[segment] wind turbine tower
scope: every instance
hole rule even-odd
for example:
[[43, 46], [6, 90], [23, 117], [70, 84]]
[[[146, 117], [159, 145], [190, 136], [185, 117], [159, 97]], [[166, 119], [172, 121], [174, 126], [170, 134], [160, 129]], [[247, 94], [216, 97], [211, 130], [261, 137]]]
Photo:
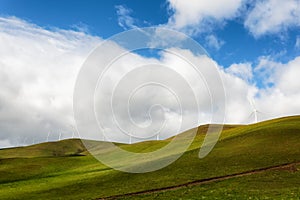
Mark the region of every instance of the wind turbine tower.
[[76, 130], [74, 126], [71, 124], [70, 126], [72, 130], [72, 138], [74, 139], [75, 138], [75, 134]]
[[49, 142], [50, 131], [48, 131], [48, 133], [47, 137], [46, 142]]
[[132, 144], [132, 137], [133, 136], [129, 135], [129, 144]]
[[158, 142], [159, 138], [159, 132], [156, 136], [156, 139]]
[[61, 139], [62, 131], [59, 131], [59, 142]]

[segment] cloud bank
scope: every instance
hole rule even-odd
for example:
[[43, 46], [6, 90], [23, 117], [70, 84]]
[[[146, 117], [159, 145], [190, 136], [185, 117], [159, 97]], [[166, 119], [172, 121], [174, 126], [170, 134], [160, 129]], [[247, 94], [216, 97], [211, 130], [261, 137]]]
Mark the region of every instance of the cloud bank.
[[283, 32], [290, 28], [295, 27], [300, 27], [300, 0], [287, 0], [283, 1], [271, 0], [267, 0], [265, 1], [256, 1], [253, 9], [249, 13], [246, 17], [245, 22], [245, 27], [256, 37], [260, 37], [260, 36], [272, 33], [272, 34], [277, 33]]
[[[0, 78], [1, 82], [0, 89], [0, 146], [4, 147], [27, 144], [45, 141], [50, 130], [50, 140], [57, 140], [61, 132], [64, 139], [72, 136], [72, 127], [74, 123], [72, 111], [72, 96], [76, 77], [81, 66], [90, 52], [97, 46], [103, 39], [83, 33], [70, 30], [49, 30], [11, 16], [10, 18], [0, 18]], [[273, 60], [269, 57], [261, 57], [258, 64], [248, 63], [237, 63], [227, 67], [221, 66], [214, 61], [201, 58], [189, 52], [184, 52], [189, 59], [201, 62], [203, 66], [209, 66], [207, 61], [214, 62], [217, 66], [223, 82], [226, 93], [226, 123], [247, 123], [254, 122], [254, 119], [249, 117], [253, 111], [248, 99], [253, 99], [258, 110], [265, 114], [258, 115], [259, 120], [281, 116], [300, 114], [300, 93], [299, 89], [300, 83], [296, 75], [299, 74], [300, 56], [286, 63], [280, 63]], [[150, 124], [147, 109], [158, 101], [165, 105], [165, 109], [153, 109], [151, 115], [151, 120], [159, 125], [162, 119], [169, 119], [175, 128], [181, 115], [176, 108], [175, 99], [169, 98], [169, 94], [162, 90], [149, 89], [139, 93], [133, 103], [131, 113], [135, 122], [144, 125]], [[172, 55], [162, 52], [160, 58], [149, 58], [145, 56], [133, 53], [119, 60], [115, 69], [104, 86], [108, 88], [110, 81], [119, 76], [120, 73], [129, 69], [135, 65], [145, 65], [151, 63], [172, 66], [181, 73], [185, 73], [186, 65]], [[206, 112], [196, 113], [188, 100], [183, 102], [187, 109], [184, 114], [191, 117], [202, 115], [203, 123], [208, 123]], [[112, 133], [111, 141], [128, 142], [128, 137], [116, 135], [112, 126], [107, 122], [104, 127]], [[226, 12], [214, 17], [219, 20], [222, 16], [229, 18], [234, 15], [233, 10], [240, 5], [240, 1], [234, 1], [237, 6], [228, 8]], [[207, 95], [200, 96], [202, 104], [202, 110], [209, 110]], [[169, 129], [163, 137], [172, 136], [173, 132]], [[158, 75], [149, 71], [145, 76], [155, 77]], [[123, 98], [120, 94], [116, 104], [124, 102]], [[125, 92], [130, 85], [123, 84], [122, 87]], [[186, 75], [193, 83], [193, 77], [187, 74]], [[199, 90], [201, 94], [205, 94], [201, 88], [194, 88]], [[121, 111], [118, 117], [125, 119]], [[161, 73], [162, 78], [169, 75]], [[106, 116], [105, 110], [103, 110], [102, 116]], [[259, 75], [261, 82], [256, 82]], [[185, 24], [184, 20], [177, 25]], [[207, 73], [212, 69], [207, 67]], [[127, 125], [125, 120], [123, 126]], [[217, 9], [212, 6], [212, 10]], [[179, 49], [175, 51], [183, 51]]]
[[210, 32], [215, 29], [222, 27], [227, 21], [239, 18], [240, 20], [252, 35], [257, 38], [269, 34], [283, 33], [291, 28], [300, 26], [300, 0], [288, 0], [284, 1], [272, 0], [224, 0], [216, 1], [194, 0], [187, 1], [173, 0], [168, 0], [169, 8], [172, 12], [172, 13], [166, 26], [183, 31], [190, 35]]
[[1, 82], [0, 97], [0, 139], [4, 146], [27, 144], [45, 141], [49, 131], [51, 132], [49, 139], [51, 140], [58, 139], [60, 132], [64, 138], [72, 135], [70, 125], [74, 124], [72, 116], [72, 94], [75, 81], [76, 75], [85, 58], [91, 50], [101, 39], [78, 32], [66, 30], [47, 30], [17, 18], [11, 17], [9, 18], [0, 18], [0, 78]]

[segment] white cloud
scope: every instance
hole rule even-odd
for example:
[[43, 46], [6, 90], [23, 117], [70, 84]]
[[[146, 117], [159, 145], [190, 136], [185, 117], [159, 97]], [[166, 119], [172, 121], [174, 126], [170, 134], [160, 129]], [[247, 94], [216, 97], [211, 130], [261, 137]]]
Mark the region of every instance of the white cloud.
[[275, 87], [280, 90], [282, 94], [286, 96], [290, 96], [300, 94], [300, 79], [298, 78], [300, 73], [300, 57], [298, 57], [293, 60], [289, 62], [286, 64], [280, 64], [282, 65], [280, 68], [276, 69], [275, 73], [273, 74]]
[[79, 32], [60, 30], [47, 30], [16, 18], [10, 18], [0, 18], [0, 79], [1, 83], [0, 90], [0, 140], [9, 141], [11, 145], [26, 143], [31, 143], [35, 138], [35, 142], [44, 141], [48, 131], [52, 131], [50, 139], [58, 139], [58, 131], [68, 131], [68, 133], [64, 133], [63, 137], [71, 135], [69, 124], [74, 124], [72, 120], [72, 90], [77, 73], [86, 56], [100, 39]]
[[182, 31], [190, 35], [206, 32], [211, 32], [214, 28], [219, 27], [217, 28], [223, 27], [227, 20], [233, 19], [237, 17], [242, 17], [244, 20], [244, 25], [256, 38], [268, 34], [273, 34], [282, 33], [291, 28], [300, 26], [300, 0], [287, 0], [283, 1], [273, 0], [222, 0], [216, 1], [194, 0], [185, 1], [175, 0], [168, 0], [169, 4], [169, 8], [172, 12], [168, 22], [165, 26]]
[[225, 70], [226, 72], [242, 79], [248, 82], [251, 80], [252, 80], [253, 76], [252, 67], [250, 63], [241, 63], [239, 64], [233, 64]]
[[[248, 100], [253, 100], [255, 108], [261, 112], [258, 115], [258, 120], [264, 120], [283, 116], [296, 115], [300, 115], [300, 81], [297, 77], [300, 73], [300, 57], [297, 57], [287, 63], [282, 63], [274, 61], [271, 57], [260, 57], [257, 65], [252, 68], [253, 64], [249, 63], [244, 63], [234, 64], [225, 69], [224, 79], [225, 87], [227, 90], [227, 122], [236, 123], [236, 122], [243, 123], [255, 122], [253, 117], [255, 116], [250, 114], [253, 113], [254, 109]], [[259, 87], [254, 85], [260, 85]]]
[[283, 65], [280, 63], [276, 62], [269, 56], [263, 56], [258, 59], [258, 63], [257, 66], [254, 67], [254, 72], [256, 80], [260, 80], [262, 86], [266, 87], [271, 84], [271, 85], [275, 83], [276, 82], [276, 78], [273, 76], [279, 68], [283, 68]]
[[123, 28], [125, 30], [132, 29], [138, 27], [135, 25], [136, 21], [133, 17], [130, 16], [132, 12], [130, 9], [122, 5], [119, 5], [115, 6], [118, 17], [118, 22], [119, 26]]
[[[102, 39], [83, 33], [65, 30], [47, 30], [16, 18], [0, 18], [0, 81], [0, 145], [7, 146], [26, 143], [45, 141], [48, 130], [52, 131], [50, 139], [57, 139], [60, 130], [65, 131], [62, 137], [68, 137], [72, 135], [69, 125], [73, 124], [72, 111], [72, 94], [76, 76], [89, 51], [99, 43]], [[210, 101], [204, 82], [189, 70], [187, 63], [175, 56], [176, 54], [162, 53], [161, 58], [148, 58], [131, 53], [123, 57], [113, 64], [97, 97], [101, 99], [100, 103], [107, 103], [112, 92], [111, 88], [122, 79], [122, 74], [129, 72], [139, 66], [158, 64], [162, 66], [169, 66], [189, 82], [200, 104], [201, 113], [197, 112], [186, 89], [179, 79], [173, 79], [172, 74], [158, 71], [162, 69], [150, 69], [140, 72], [136, 71], [127, 77], [127, 81], [119, 85], [120, 92], [115, 97], [115, 106], [116, 116], [123, 128], [130, 129], [132, 121], [128, 121], [128, 111], [123, 109], [127, 107], [128, 94], [136, 82], [147, 80], [158, 79], [166, 81], [173, 80], [169, 82], [183, 98], [181, 102], [185, 109], [181, 116], [176, 99], [170, 92], [156, 87], [147, 87], [135, 94], [130, 105], [130, 114], [133, 121], [143, 127], [152, 123], [152, 131], [160, 127], [162, 121], [167, 119], [167, 128], [164, 137], [174, 134], [182, 116], [188, 118], [190, 123], [185, 129], [196, 125], [195, 119], [200, 115], [201, 123], [210, 123]], [[224, 83], [227, 99], [227, 104], [226, 123], [238, 123], [249, 122], [248, 116], [253, 112], [247, 98], [253, 98], [258, 109], [266, 113], [270, 113], [270, 116], [260, 116], [260, 119], [285, 115], [300, 113], [300, 83], [297, 77], [299, 73], [300, 57], [285, 64], [273, 61], [268, 57], [261, 57], [259, 63], [252, 72], [250, 63], [232, 64], [228, 69], [218, 66], [218, 70]], [[212, 69], [212, 60], [206, 57], [197, 56], [186, 50], [178, 49], [168, 49], [174, 52], [182, 54], [191, 62], [201, 66], [206, 79], [213, 83], [215, 79]], [[110, 106], [100, 108], [98, 113], [111, 139], [118, 141], [128, 142], [128, 138], [123, 135], [118, 135], [115, 126], [111, 123]], [[256, 78], [257, 74], [261, 74], [273, 86], [260, 89], [250, 83]], [[110, 44], [103, 56], [107, 59], [113, 52], [123, 50], [116, 44]], [[150, 107], [158, 103], [166, 106], [162, 107], [156, 106]], [[222, 101], [221, 97], [216, 95], [217, 100]]]
[[210, 35], [206, 37], [206, 42], [208, 46], [217, 50], [219, 50], [225, 43], [224, 41], [219, 39], [214, 35]]
[[266, 0], [264, 1], [257, 1], [253, 9], [249, 13], [246, 17], [245, 22], [245, 27], [248, 28], [251, 33], [256, 37], [258, 37], [266, 34], [282, 32], [291, 27], [300, 25], [300, 0], [286, 0], [282, 1], [274, 0]]
[[179, 30], [183, 30], [187, 28], [192, 32], [205, 32], [209, 30], [212, 24], [206, 22], [212, 21], [217, 22], [222, 22], [222, 21], [234, 18], [238, 14], [239, 9], [242, 5], [243, 0], [220, 0], [216, 1], [196, 0], [183, 1], [177, 0], [168, 0], [170, 9], [173, 11], [173, 15], [169, 19], [168, 26]]
[[300, 115], [300, 82], [297, 77], [300, 72], [299, 63], [300, 65], [300, 57], [297, 57], [287, 63], [282, 63], [273, 61], [271, 57], [261, 57], [259, 60], [259, 64], [255, 67], [254, 72], [254, 77], [261, 81], [264, 87], [258, 90], [255, 98], [256, 106], [260, 112], [261, 110], [260, 119], [264, 119], [292, 115]]
[[228, 73], [225, 71], [226, 72], [222, 72], [223, 79], [226, 92], [226, 123], [232, 124], [239, 123], [248, 123], [253, 122], [253, 119], [249, 118], [249, 116], [252, 111], [251, 105], [249, 103], [248, 99], [250, 98], [254, 98], [255, 95], [259, 92], [257, 88], [253, 85], [248, 84], [247, 81], [246, 81], [239, 77], [235, 76], [235, 74]]
[[[103, 75], [96, 91], [96, 115], [102, 126], [107, 130], [106, 135], [110, 140], [128, 142], [128, 137], [124, 134], [123, 130], [138, 137], [151, 138], [158, 129], [162, 128], [159, 138], [164, 138], [172, 136], [180, 130], [185, 130], [198, 125], [200, 114], [202, 123], [209, 123], [211, 117], [210, 110], [210, 95], [207, 90], [206, 85], [202, 78], [190, 63], [198, 63], [194, 66], [202, 66], [202, 74], [207, 74], [213, 82], [213, 86], [217, 87], [214, 70], [214, 64], [209, 58], [195, 56], [190, 52], [186, 50], [176, 49], [169, 49], [161, 54], [160, 60], [153, 58], [145, 58], [139, 55], [133, 54], [127, 54], [123, 56], [110, 65], [109, 69]], [[84, 117], [78, 121], [82, 121], [82, 127], [92, 127], [93, 122], [87, 121]], [[90, 139], [102, 139], [100, 134], [96, 135], [90, 129], [90, 134], [86, 136]], [[134, 92], [133, 91], [145, 83], [158, 83], [161, 85], [152, 85], [144, 86]], [[119, 46], [114, 49], [110, 48], [110, 51], [118, 51]], [[178, 54], [184, 56], [189, 62], [178, 56]], [[198, 103], [201, 108], [201, 114], [198, 111]], [[113, 114], [111, 110], [111, 104], [114, 111]], [[80, 96], [89, 96], [82, 93]], [[194, 93], [197, 98], [192, 98]], [[95, 56], [96, 60], [100, 56]], [[90, 78], [93, 76], [86, 74]], [[185, 123], [180, 123], [183, 119]], [[119, 127], [115, 125], [118, 122]], [[161, 125], [165, 122], [164, 126]]]

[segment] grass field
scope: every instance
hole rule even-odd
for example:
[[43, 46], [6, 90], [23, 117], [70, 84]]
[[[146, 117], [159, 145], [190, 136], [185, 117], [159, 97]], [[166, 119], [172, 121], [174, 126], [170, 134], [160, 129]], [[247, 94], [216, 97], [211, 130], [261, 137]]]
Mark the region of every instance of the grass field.
[[[235, 199], [281, 199], [300, 199], [300, 189], [299, 185], [300, 175], [300, 171], [284, 169], [273, 170], [257, 174], [220, 181], [196, 186], [189, 186], [170, 191], [158, 192], [147, 194], [138, 195], [115, 198], [116, 199], [146, 199], [144, 200], [160, 199], [212, 199], [228, 200]], [[300, 165], [294, 165], [299, 170], [300, 170]]]
[[[175, 162], [167, 167], [157, 171], [143, 174], [132, 174], [116, 171], [101, 164], [86, 151], [80, 140], [67, 140], [56, 142], [46, 143], [25, 147], [0, 150], [0, 199], [93, 199], [178, 185], [204, 179], [229, 175], [283, 164], [300, 162], [300, 116], [293, 116], [246, 126], [226, 126], [219, 141], [211, 153], [203, 159], [198, 158], [199, 149], [204, 138], [205, 126], [199, 127], [197, 136], [187, 152]], [[300, 199], [300, 192], [299, 188], [300, 180], [300, 172], [297, 170], [300, 166], [295, 164], [294, 170], [279, 169], [205, 184], [188, 186], [172, 190], [117, 198], [121, 199], [217, 199]], [[167, 144], [171, 139], [163, 141], [153, 141], [128, 145], [118, 144], [121, 148], [135, 152], [149, 152]]]

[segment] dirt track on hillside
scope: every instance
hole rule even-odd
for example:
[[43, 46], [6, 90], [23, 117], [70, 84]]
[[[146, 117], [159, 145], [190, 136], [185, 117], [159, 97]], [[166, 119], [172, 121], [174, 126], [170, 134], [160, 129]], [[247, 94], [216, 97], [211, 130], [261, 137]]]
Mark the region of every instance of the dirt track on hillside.
[[256, 174], [272, 170], [280, 169], [283, 170], [295, 171], [297, 170], [296, 165], [300, 163], [300, 162], [293, 162], [295, 163], [290, 163], [274, 166], [243, 172], [234, 174], [216, 177], [198, 180], [178, 185], [160, 188], [130, 193], [111, 196], [100, 198], [97, 200], [110, 200], [119, 198], [123, 197], [127, 197], [139, 195], [144, 194], [149, 194], [159, 192], [174, 190], [186, 187], [205, 184], [215, 182], [221, 181], [233, 178]]

